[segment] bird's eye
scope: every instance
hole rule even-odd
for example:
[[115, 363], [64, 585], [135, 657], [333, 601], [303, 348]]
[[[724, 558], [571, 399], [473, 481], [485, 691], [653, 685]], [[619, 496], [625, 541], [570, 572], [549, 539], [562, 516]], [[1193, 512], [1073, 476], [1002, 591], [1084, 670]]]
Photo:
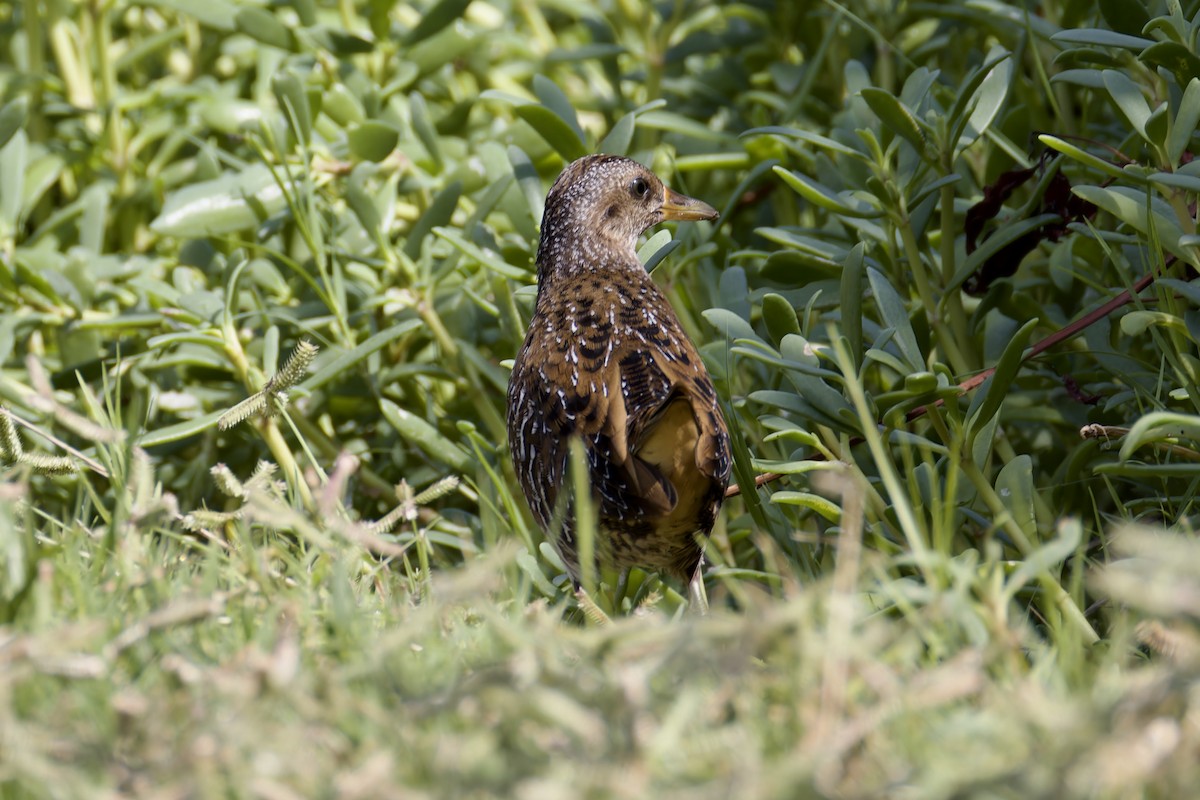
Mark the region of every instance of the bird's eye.
[[647, 196], [649, 189], [647, 181], [641, 177], [635, 177], [630, 185], [630, 190], [634, 197], [639, 199], [643, 199]]

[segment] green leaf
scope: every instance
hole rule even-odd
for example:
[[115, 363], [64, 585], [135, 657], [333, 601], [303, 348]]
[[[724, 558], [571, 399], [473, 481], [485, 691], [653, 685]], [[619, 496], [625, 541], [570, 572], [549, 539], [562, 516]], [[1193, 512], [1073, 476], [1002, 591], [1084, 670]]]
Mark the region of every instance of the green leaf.
[[787, 170], [780, 166], [775, 166], [771, 170], [800, 195], [815, 205], [838, 214], [858, 218], [876, 218], [882, 216], [882, 211], [872, 208], [865, 203], [851, 200], [836, 194], [830, 189], [802, 175]]
[[[1056, 537], [1024, 556], [1005, 582], [1004, 592], [1010, 598], [1031, 581], [1046, 573], [1053, 575], [1060, 571], [1063, 564], [1078, 550], [1082, 537], [1082, 527], [1077, 519], [1065, 519], [1059, 523]], [[1015, 519], [1031, 541], [1036, 541], [1036, 521], [1033, 517], [1032, 461], [1028, 455], [1021, 455], [1005, 466], [997, 482], [997, 490], [1010, 509]]]
[[750, 129], [741, 134], [742, 138], [758, 135], [770, 135], [789, 138], [865, 162], [869, 159], [861, 152], [832, 139], [812, 132], [799, 129], [780, 126], [769, 126]]
[[652, 271], [667, 255], [679, 246], [679, 242], [673, 240], [670, 230], [665, 229], [656, 232], [640, 247], [637, 254], [639, 259], [648, 272]]
[[639, 115], [639, 125], [646, 128], [668, 132], [702, 141], [726, 142], [733, 141], [733, 137], [723, 131], [711, 128], [704, 124], [684, 115], [669, 111], [657, 110], [649, 110]]
[[168, 9], [185, 17], [189, 17], [219, 32], [230, 32], [236, 29], [235, 20], [241, 6], [226, 0], [204, 0], [200, 2], [193, 0], [146, 0], [145, 4], [149, 6]]
[[1102, 76], [1105, 86], [1116, 105], [1132, 126], [1143, 138], [1147, 138], [1146, 124], [1151, 112], [1146, 100], [1138, 86], [1124, 73], [1113, 70], [1103, 70]]
[[626, 155], [629, 150], [636, 124], [636, 118], [634, 113], [628, 113], [621, 117], [613, 126], [597, 147], [597, 152], [619, 155]]
[[470, 467], [472, 459], [463, 449], [440, 433], [434, 425], [402, 408], [388, 398], [382, 398], [379, 404], [384, 417], [397, 431], [403, 439], [420, 449], [431, 458], [459, 472], [464, 472]]
[[768, 293], [762, 297], [762, 316], [772, 340], [779, 343], [787, 334], [800, 334], [800, 328], [795, 309], [788, 300], [775, 293]]
[[1101, 70], [1095, 69], [1068, 69], [1053, 75], [1050, 79], [1051, 83], [1059, 82], [1072, 84], [1098, 90], [1104, 89], [1104, 83]]
[[395, 149], [399, 141], [399, 132], [393, 125], [377, 120], [368, 120], [360, 124], [352, 126], [347, 133], [347, 140], [351, 153], [362, 160], [378, 163], [387, 158]]
[[462, 16], [471, 0], [440, 0], [423, 15], [418, 23], [404, 39], [404, 43], [410, 46], [429, 38], [443, 29]]
[[795, 491], [778, 491], [771, 494], [770, 502], [802, 507], [813, 511], [832, 523], [838, 523], [841, 519], [841, 508], [827, 499], [811, 493]]
[[545, 106], [489, 89], [481, 94], [481, 99], [501, 100], [514, 106], [515, 113], [526, 122], [561, 156], [568, 161], [573, 161], [588, 153], [582, 140], [572, 127], [553, 111]]
[[850, 355], [856, 367], [861, 367], [863, 350], [863, 325], [862, 302], [864, 292], [865, 262], [865, 247], [860, 241], [845, 257], [840, 280], [840, 331], [847, 341]]
[[298, 50], [296, 39], [292, 31], [280, 21], [276, 15], [258, 6], [242, 6], [237, 12], [234, 19], [238, 30], [266, 45], [288, 51]]
[[1073, 144], [1053, 136], [1043, 134], [1038, 136], [1038, 140], [1047, 146], [1085, 165], [1098, 170], [1113, 177], [1138, 183], [1145, 183], [1146, 179], [1135, 172], [1128, 172], [1120, 167], [1086, 152]]
[[312, 110], [305, 87], [299, 77], [293, 71], [285, 69], [277, 72], [272, 76], [271, 83], [272, 90], [281, 109], [298, 142], [307, 145], [311, 139]]
[[1170, 329], [1190, 338], [1187, 327], [1182, 318], [1168, 312], [1145, 310], [1133, 310], [1121, 317], [1120, 325], [1122, 332], [1129, 336], [1139, 336], [1151, 327], [1160, 327]]
[[877, 270], [868, 267], [867, 274], [875, 304], [886, 326], [892, 330], [892, 336], [901, 354], [907, 362], [908, 372], [925, 371], [925, 359], [919, 346], [909, 318], [907, 307], [896, 290], [884, 275]]
[[1062, 222], [1060, 214], [1048, 213], [1010, 223], [1004, 225], [989, 235], [987, 239], [975, 250], [967, 256], [950, 282], [950, 288], [957, 289], [965, 281], [979, 270], [985, 262], [1006, 246], [1029, 233], [1048, 224]]
[[1033, 482], [1034, 466], [1031, 457], [1026, 454], [1021, 454], [1006, 463], [997, 477], [996, 490], [1009, 513], [1031, 541], [1037, 541], [1037, 527], [1034, 506], [1034, 491]]
[[1095, 465], [1093, 472], [1097, 475], [1109, 475], [1130, 478], [1139, 480], [1156, 479], [1182, 479], [1194, 481], [1200, 477], [1200, 463], [1149, 463], [1122, 462]]
[[409, 94], [410, 113], [413, 129], [431, 157], [437, 172], [441, 172], [444, 167], [444, 162], [441, 150], [441, 143], [435, 127], [430, 119], [427, 105], [421, 92], [415, 91]]
[[1151, 113], [1145, 124], [1145, 134], [1148, 142], [1159, 147], [1165, 147], [1170, 124], [1168, 103], [1164, 101], [1157, 106]]
[[1153, 40], [1096, 28], [1077, 28], [1062, 31], [1051, 36], [1051, 40], [1059, 43], [1093, 45], [1104, 47], [1114, 47], [1131, 50], [1141, 51], [1155, 43]]
[[1149, 443], [1179, 438], [1186, 438], [1200, 443], [1200, 416], [1182, 414], [1174, 412], [1159, 411], [1149, 413], [1138, 419], [1124, 439], [1119, 454], [1120, 460], [1128, 460], [1136, 450]]
[[322, 103], [322, 111], [340, 126], [345, 127], [355, 123], [362, 123], [365, 119], [365, 113], [360, 99], [342, 83], [335, 83], [326, 90]]
[[1164, 69], [1173, 74], [1180, 85], [1185, 85], [1200, 74], [1200, 58], [1187, 47], [1177, 42], [1158, 42], [1145, 49], [1138, 58], [1152, 68], [1159, 68]]
[[183, 440], [199, 434], [207, 430], [215, 427], [219, 418], [226, 412], [222, 410], [204, 416], [186, 420], [176, 424], [146, 432], [136, 440], [137, 445], [143, 448], [150, 448]]
[[1152, 230], [1166, 249], [1193, 266], [1197, 266], [1197, 257], [1190, 249], [1181, 245], [1180, 240], [1182, 233], [1170, 207], [1160, 197], [1147, 195], [1146, 191], [1122, 186], [1103, 187], [1089, 186], [1077, 186], [1072, 189], [1075, 194], [1092, 203], [1143, 234], [1149, 234]]
[[527, 271], [506, 262], [502, 255], [489, 248], [481, 247], [463, 237], [459, 231], [448, 227], [435, 227], [432, 232], [438, 237], [444, 239], [465, 255], [483, 266], [504, 277], [523, 281], [528, 279]]
[[[1012, 78], [1013, 69], [1010, 52], [994, 48], [985, 62], [973, 72], [958, 90], [959, 94], [950, 112], [950, 118], [954, 127], [951, 134], [951, 141], [959, 151], [968, 146], [986, 131], [1002, 107], [1007, 97]], [[966, 135], [968, 125], [971, 129], [971, 135]]]
[[457, 206], [462, 193], [462, 182], [452, 181], [435, 195], [429, 206], [409, 232], [404, 243], [403, 250], [410, 259], [416, 259], [420, 254], [424, 243], [435, 228], [448, 225]]
[[236, 173], [227, 173], [216, 179], [188, 186], [168, 196], [160, 214], [150, 225], [151, 229], [161, 235], [189, 238], [224, 235], [258, 226], [260, 219], [254, 208], [260, 208], [269, 216], [282, 211], [287, 205], [283, 192], [271, 172], [265, 165], [256, 164]]
[[1200, 78], [1193, 77], [1187, 84], [1181, 98], [1173, 120], [1167, 142], [1167, 153], [1172, 166], [1178, 165], [1183, 154], [1187, 149], [1200, 123]]
[[26, 120], [28, 107], [28, 98], [20, 96], [0, 108], [0, 148], [4, 147], [18, 130], [23, 128]]
[[327, 359], [321, 362], [321, 367], [299, 384], [297, 388], [306, 392], [312, 392], [340, 376], [351, 368], [396, 340], [425, 325], [420, 318], [414, 317], [396, 323], [372, 336], [352, 349], [339, 353], [334, 358], [329, 358], [330, 350], [322, 355]]
[[0, 241], [15, 234], [23, 203], [24, 183], [28, 168], [28, 139], [23, 129], [18, 129], [0, 150], [0, 172], [4, 177], [0, 182]]
[[884, 126], [910, 143], [922, 157], [926, 157], [926, 140], [925, 135], [912, 112], [890, 93], [882, 89], [871, 87], [861, 89], [860, 95]]
[[581, 143], [587, 139], [578, 121], [575, 111], [570, 101], [562, 91], [560, 87], [544, 75], [536, 74], [532, 82], [534, 92], [543, 105], [551, 110], [568, 125]]
[[[1011, 338], [995, 367], [995, 371], [978, 390], [968, 414], [967, 429], [972, 432], [977, 432], [982, 426], [996, 417], [1005, 398], [1009, 393], [1023, 362], [1023, 354], [1032, 332], [1038, 325], [1038, 319], [1031, 319], [1024, 323]], [[969, 440], [974, 438], [973, 433], [968, 435]]]
[[701, 312], [706, 320], [726, 338], [732, 340], [744, 339], [759, 342], [763, 341], [754, 330], [750, 323], [735, 313], [725, 308], [713, 308]]

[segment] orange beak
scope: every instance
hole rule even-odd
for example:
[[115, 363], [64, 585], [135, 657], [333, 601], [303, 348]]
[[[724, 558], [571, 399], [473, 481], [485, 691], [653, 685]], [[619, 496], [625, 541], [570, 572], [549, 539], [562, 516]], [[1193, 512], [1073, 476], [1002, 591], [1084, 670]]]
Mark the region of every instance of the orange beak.
[[661, 209], [664, 220], [679, 220], [683, 221], [696, 220], [714, 220], [720, 215], [714, 208], [702, 201], [677, 193], [664, 185], [664, 200]]

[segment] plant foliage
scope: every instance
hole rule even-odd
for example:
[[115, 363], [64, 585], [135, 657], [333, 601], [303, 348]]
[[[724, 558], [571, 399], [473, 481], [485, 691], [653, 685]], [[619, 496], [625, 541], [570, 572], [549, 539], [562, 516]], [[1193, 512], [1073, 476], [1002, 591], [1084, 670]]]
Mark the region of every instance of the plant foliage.
[[[519, 0], [22, 2], [0, 6], [0, 725], [0, 792], [6, 796], [497, 796], [1182, 797], [1195, 790], [1200, 666], [1200, 550], [1193, 533], [1200, 468], [1200, 238], [1197, 234], [1200, 10], [1195, 0], [998, 2]], [[736, 486], [708, 547], [711, 617], [685, 618], [679, 587], [640, 572], [579, 599], [515, 490], [505, 443], [503, 389], [533, 303], [533, 259], [545, 190], [566, 161], [595, 151], [628, 154], [723, 213], [717, 223], [653, 232], [641, 250], [713, 372], [733, 432]]]

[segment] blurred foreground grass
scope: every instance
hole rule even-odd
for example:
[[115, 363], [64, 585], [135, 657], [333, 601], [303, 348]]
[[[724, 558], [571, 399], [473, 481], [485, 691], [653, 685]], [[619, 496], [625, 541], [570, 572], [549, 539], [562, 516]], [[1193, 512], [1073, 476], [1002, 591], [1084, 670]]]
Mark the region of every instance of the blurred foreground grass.
[[[895, 3], [544, 1], [91, 3], [28, 0], [0, 7], [0, 406], [0, 795], [62, 797], [1189, 797], [1200, 782], [1200, 547], [1194, 539], [1200, 419], [1193, 141], [1200, 111], [1195, 2]], [[564, 163], [588, 151], [628, 153], [723, 212], [719, 223], [653, 233], [641, 251], [701, 348], [728, 408], [741, 494], [729, 501], [709, 547], [710, 618], [682, 615], [677, 588], [636, 572], [622, 601], [607, 584], [594, 597], [612, 623], [590, 622], [514, 489], [504, 443], [503, 390], [531, 305], [532, 259], [545, 189]]]

